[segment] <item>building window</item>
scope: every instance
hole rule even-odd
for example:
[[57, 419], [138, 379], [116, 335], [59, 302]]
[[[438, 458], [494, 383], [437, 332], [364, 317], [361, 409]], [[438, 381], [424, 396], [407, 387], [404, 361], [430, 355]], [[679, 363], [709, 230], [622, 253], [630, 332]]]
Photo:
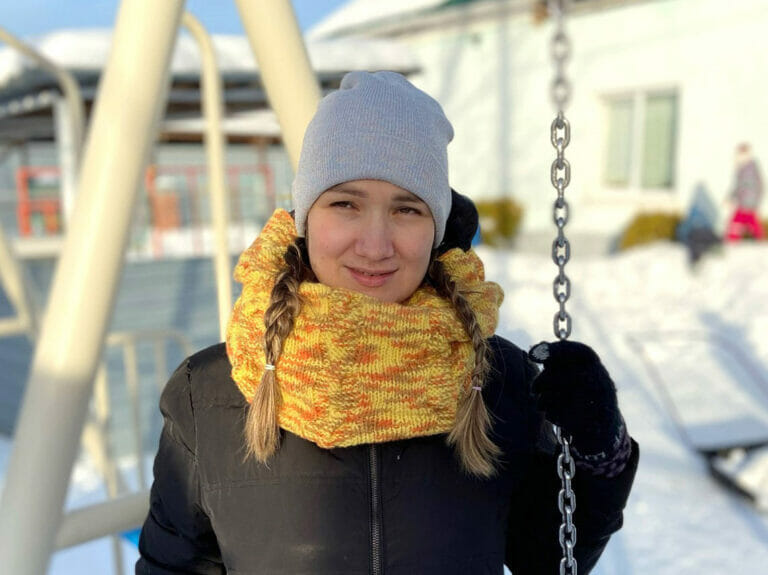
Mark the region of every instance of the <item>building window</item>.
[[608, 115], [607, 121], [608, 135], [606, 146], [606, 162], [605, 183], [614, 186], [628, 186], [631, 180], [632, 156], [632, 134], [634, 103], [632, 98], [616, 98], [608, 101], [607, 109]]
[[651, 190], [671, 190], [674, 186], [674, 173], [677, 130], [677, 93], [672, 91], [659, 92], [643, 92], [606, 98], [606, 133], [604, 161], [604, 182], [607, 186]]

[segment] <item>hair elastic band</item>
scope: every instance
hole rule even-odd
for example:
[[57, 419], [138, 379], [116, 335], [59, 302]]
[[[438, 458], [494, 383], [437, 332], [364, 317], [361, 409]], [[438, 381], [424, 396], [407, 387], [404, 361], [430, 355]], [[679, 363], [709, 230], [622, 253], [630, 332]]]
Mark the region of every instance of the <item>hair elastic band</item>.
[[267, 370], [271, 371], [275, 371], [276, 367], [272, 364], [266, 363], [264, 369]]
[[474, 386], [473, 385], [472, 390], [477, 391], [482, 391], [482, 387], [478, 386]]

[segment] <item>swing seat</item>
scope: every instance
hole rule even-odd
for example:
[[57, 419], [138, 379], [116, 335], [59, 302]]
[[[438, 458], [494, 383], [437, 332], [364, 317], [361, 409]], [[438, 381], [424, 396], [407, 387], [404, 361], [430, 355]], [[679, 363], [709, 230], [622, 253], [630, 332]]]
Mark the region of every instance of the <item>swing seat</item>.
[[650, 337], [646, 337], [642, 345], [660, 380], [660, 391], [664, 394], [668, 409], [695, 449], [703, 453], [713, 453], [737, 447], [751, 447], [768, 443], [768, 385], [747, 351], [741, 346], [721, 339], [717, 335], [697, 332], [669, 333], [659, 332]]
[[747, 345], [713, 332], [659, 332], [632, 334], [629, 338], [639, 352], [649, 375], [655, 384], [663, 407], [677, 428], [682, 440], [706, 459], [709, 470], [716, 481], [729, 490], [749, 500], [759, 511], [768, 513], [768, 384], [760, 368], [754, 364]]
[[768, 513], [768, 441], [761, 446], [747, 447], [737, 447], [708, 456], [709, 469], [713, 476], [720, 484], [748, 500], [762, 513]]
[[684, 426], [691, 442], [697, 451], [708, 456], [738, 448], [749, 449], [768, 445], [768, 421], [764, 418], [756, 417], [750, 413], [724, 419], [698, 424], [691, 424]]

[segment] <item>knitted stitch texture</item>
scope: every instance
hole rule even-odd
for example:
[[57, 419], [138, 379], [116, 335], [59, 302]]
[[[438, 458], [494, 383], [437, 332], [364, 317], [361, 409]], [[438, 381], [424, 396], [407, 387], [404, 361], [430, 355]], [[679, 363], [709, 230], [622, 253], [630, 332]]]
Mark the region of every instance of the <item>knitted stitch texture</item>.
[[[469, 391], [474, 358], [474, 348], [450, 301], [437, 295], [433, 288], [422, 286], [404, 303], [387, 303], [357, 292], [305, 281], [299, 289], [303, 305], [275, 367], [281, 396], [277, 414], [280, 427], [326, 448], [381, 442], [448, 432], [453, 427], [460, 397]], [[251, 402], [265, 367], [263, 340], [265, 328], [263, 319], [277, 275], [284, 265], [283, 255], [296, 236], [294, 221], [286, 210], [276, 210], [255, 242], [240, 257], [234, 276], [244, 287], [235, 305], [227, 330], [226, 343], [234, 380], [242, 394]], [[453, 249], [439, 257], [475, 312], [483, 334], [488, 337], [495, 332], [503, 292], [497, 284], [484, 281], [484, 269], [476, 253]]]

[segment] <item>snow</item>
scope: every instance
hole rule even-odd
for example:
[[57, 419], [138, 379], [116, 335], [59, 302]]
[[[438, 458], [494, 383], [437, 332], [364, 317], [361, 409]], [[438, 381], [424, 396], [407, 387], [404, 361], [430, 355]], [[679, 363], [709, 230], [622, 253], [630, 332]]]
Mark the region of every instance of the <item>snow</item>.
[[308, 31], [308, 37], [311, 39], [329, 36], [340, 30], [361, 25], [370, 22], [383, 20], [427, 10], [443, 4], [445, 0], [389, 0], [385, 2], [380, 0], [352, 0], [343, 5]]
[[[409, 50], [401, 44], [386, 40], [340, 39], [309, 41], [307, 47], [312, 65], [317, 73], [334, 73], [356, 69], [388, 69], [407, 71], [417, 67], [417, 62]], [[36, 38], [25, 40], [50, 60], [70, 70], [83, 71], [100, 71], [106, 63], [111, 49], [112, 31], [100, 29], [86, 30], [61, 30]], [[223, 35], [213, 35], [213, 41], [220, 69], [224, 74], [243, 73], [252, 73], [258, 69], [247, 38], [243, 36]], [[183, 34], [178, 37], [170, 68], [174, 74], [197, 74], [200, 68], [199, 50], [195, 41], [189, 35]], [[36, 65], [9, 47], [2, 47], [0, 51], [0, 89], [29, 70]]]
[[[575, 322], [571, 339], [586, 342], [596, 349], [617, 384], [621, 406], [631, 433], [641, 445], [640, 467], [626, 511], [624, 528], [613, 537], [595, 571], [598, 575], [731, 573], [762, 574], [768, 561], [768, 516], [717, 484], [709, 474], [704, 460], [689, 443], [688, 429], [709, 430], [696, 441], [727, 443], [737, 437], [723, 422], [752, 421], [755, 434], [768, 428], [768, 338], [764, 337], [768, 319], [768, 276], [763, 268], [768, 260], [768, 243], [727, 246], [720, 252], [708, 255], [694, 271], [689, 268], [682, 245], [659, 243], [613, 256], [581, 257], [576, 244], [566, 270], [574, 285], [567, 307]], [[556, 307], [551, 288], [557, 270], [548, 256], [479, 247], [488, 278], [500, 283], [507, 294], [501, 312], [500, 333], [525, 348], [543, 339], [552, 339], [551, 326]], [[56, 554], [50, 575], [82, 573], [82, 565], [98, 565], [87, 572], [111, 573], [111, 545], [106, 539]], [[72, 507], [101, 496], [99, 480], [86, 461], [80, 461], [76, 470], [68, 503]], [[135, 549], [123, 543], [126, 565], [135, 559]], [[0, 469], [4, 468], [8, 445], [0, 442]], [[677, 426], [670, 401], [686, 424], [683, 430]], [[732, 465], [738, 465], [739, 453], [734, 451]]]
[[[768, 319], [768, 275], [763, 268], [768, 259], [768, 244], [729, 245], [719, 254], [710, 254], [695, 271], [689, 270], [684, 249], [678, 244], [655, 244], [613, 257], [579, 259], [577, 244], [566, 271], [573, 283], [573, 295], [567, 306], [575, 321], [572, 339], [589, 343], [600, 355], [618, 386], [620, 403], [631, 432], [641, 445], [640, 467], [627, 509], [624, 528], [612, 539], [596, 571], [599, 575], [645, 573], [690, 575], [698, 572], [763, 574], [768, 556], [768, 517], [717, 485], [708, 473], [704, 460], [687, 444], [668, 409], [662, 389], [673, 390], [688, 411], [715, 427], [718, 409], [723, 408], [726, 421], [734, 418], [733, 405], [710, 391], [715, 384], [752, 397], [755, 403], [744, 414], [765, 419], [768, 410], [763, 395], [768, 389], [768, 340], [764, 337]], [[556, 268], [546, 257], [482, 250], [488, 277], [501, 282], [506, 292], [500, 332], [524, 347], [552, 337], [550, 320], [556, 309], [551, 290]], [[729, 442], [729, 429], [719, 428], [722, 443]], [[743, 356], [749, 360], [749, 370], [738, 363]], [[652, 371], [641, 355], [650, 356]], [[724, 352], [725, 344], [740, 353]], [[653, 379], [656, 372], [662, 384]]]

